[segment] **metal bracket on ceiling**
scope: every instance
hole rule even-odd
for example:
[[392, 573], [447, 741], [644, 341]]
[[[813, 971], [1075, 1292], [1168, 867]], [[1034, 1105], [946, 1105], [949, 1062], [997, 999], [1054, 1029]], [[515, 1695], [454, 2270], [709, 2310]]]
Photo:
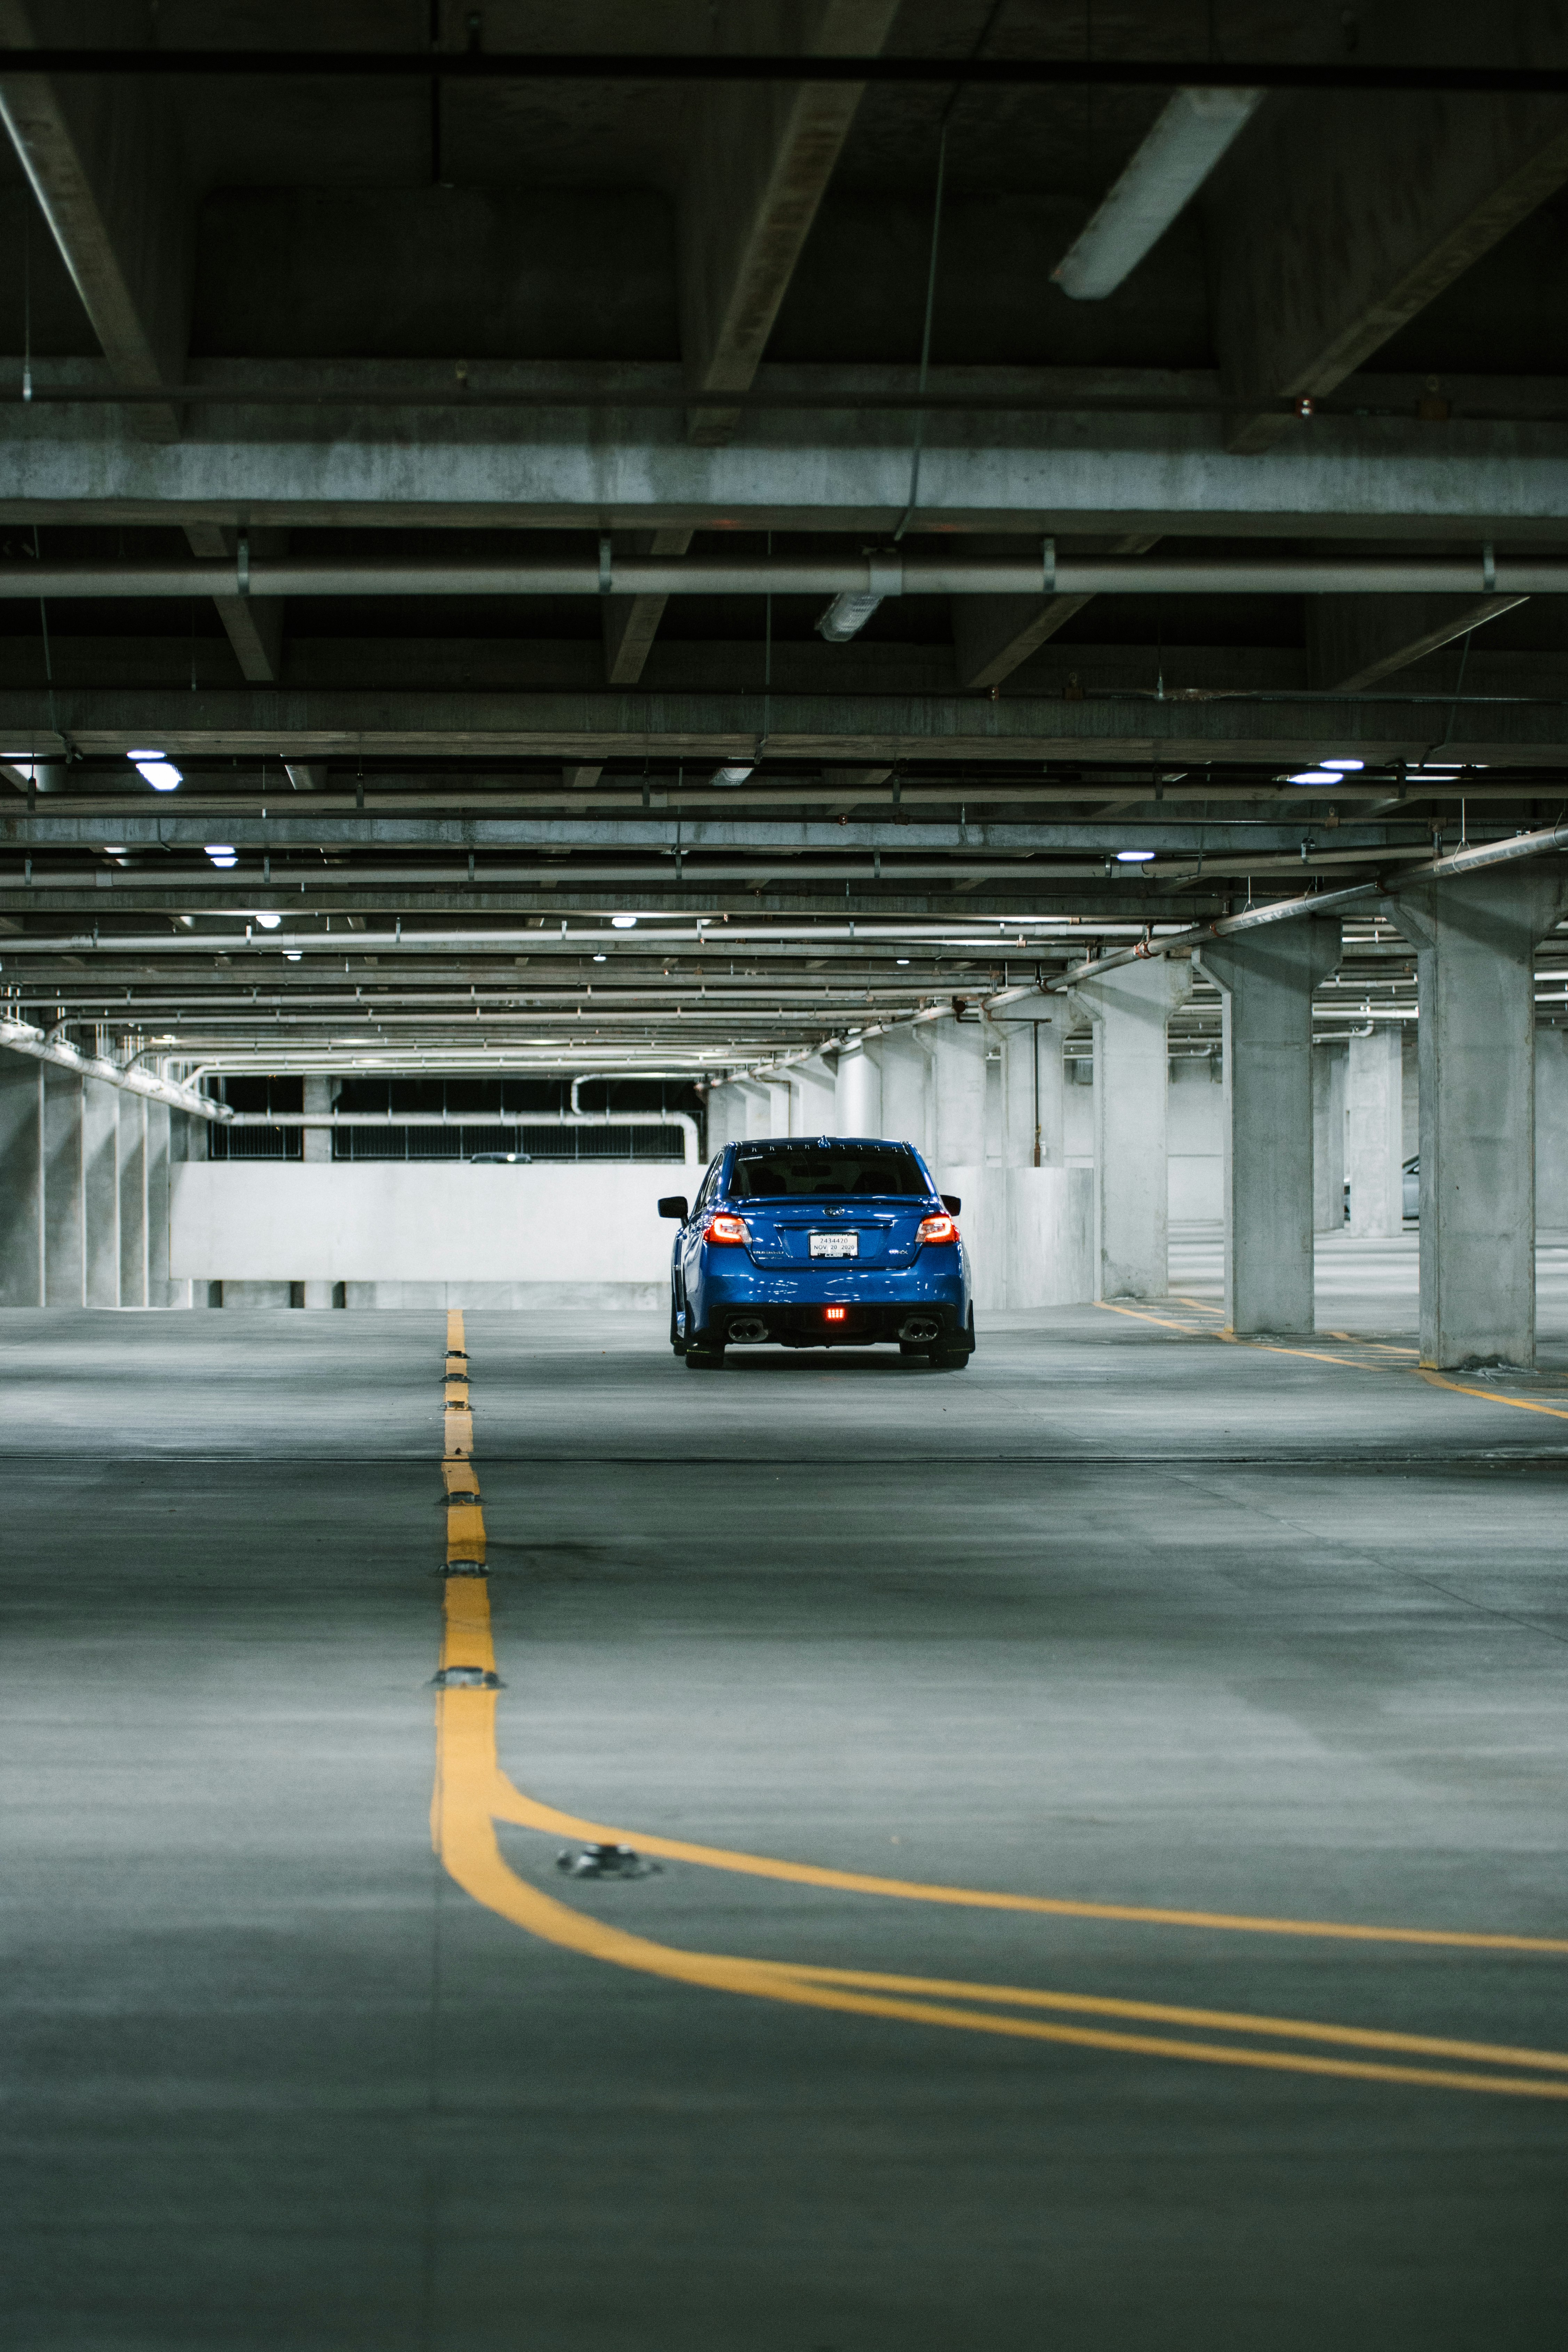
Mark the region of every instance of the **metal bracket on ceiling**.
[[237, 552], [237, 593], [242, 597], [248, 597], [250, 590], [248, 534], [243, 529], [238, 535]]
[[1046, 537], [1042, 544], [1042, 591], [1047, 597], [1056, 594], [1056, 541], [1054, 537]]
[[1484, 589], [1489, 594], [1496, 591], [1496, 568], [1494, 545], [1490, 542], [1485, 542], [1482, 549], [1482, 578]]
[[598, 543], [599, 565], [598, 593], [608, 596], [612, 592], [612, 576], [613, 565], [611, 535], [606, 532], [601, 532]]

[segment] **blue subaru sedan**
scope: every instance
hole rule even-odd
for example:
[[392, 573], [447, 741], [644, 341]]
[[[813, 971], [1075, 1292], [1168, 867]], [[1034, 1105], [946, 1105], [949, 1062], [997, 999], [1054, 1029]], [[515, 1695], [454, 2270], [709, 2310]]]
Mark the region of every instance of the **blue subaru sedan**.
[[659, 1201], [659, 1213], [680, 1223], [672, 1255], [671, 1346], [691, 1370], [718, 1367], [731, 1345], [762, 1343], [814, 1348], [896, 1343], [901, 1353], [952, 1370], [966, 1367], [975, 1344], [969, 1265], [958, 1225], [959, 1198], [941, 1195], [921, 1155], [904, 1142], [824, 1137], [731, 1143], [711, 1163], [694, 1202], [678, 1195]]

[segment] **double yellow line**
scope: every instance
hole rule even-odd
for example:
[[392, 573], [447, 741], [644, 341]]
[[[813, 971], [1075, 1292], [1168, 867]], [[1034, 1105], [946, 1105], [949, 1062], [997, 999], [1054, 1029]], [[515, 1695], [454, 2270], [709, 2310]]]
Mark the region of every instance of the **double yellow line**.
[[[544, 1941], [594, 1959], [692, 1986], [802, 2006], [1032, 2041], [1252, 2069], [1550, 2099], [1568, 2099], [1568, 2053], [1163, 2003], [684, 1950], [632, 1933], [548, 1896], [517, 1874], [501, 1853], [494, 1826], [500, 1821], [550, 1834], [634, 1847], [700, 1867], [920, 1903], [1259, 1934], [1565, 1955], [1568, 1940], [1082, 1903], [896, 1881], [689, 1843], [586, 1822], [539, 1803], [516, 1789], [496, 1760], [496, 1672], [461, 1314], [449, 1315], [445, 1459], [449, 1528], [443, 1636], [437, 1699], [437, 1765], [431, 1819], [433, 1843], [448, 1874], [477, 1901]], [[471, 1524], [453, 1533], [460, 1511], [471, 1512], [478, 1540]]]

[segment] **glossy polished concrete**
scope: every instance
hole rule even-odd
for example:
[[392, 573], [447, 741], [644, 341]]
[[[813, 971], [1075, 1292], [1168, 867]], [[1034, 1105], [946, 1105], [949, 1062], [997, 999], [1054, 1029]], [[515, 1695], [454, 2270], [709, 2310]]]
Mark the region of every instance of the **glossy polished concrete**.
[[[49, 2352], [1116, 2352], [1131, 2347], [1466, 2352], [1559, 2346], [1568, 2275], [1568, 2100], [1415, 2081], [1415, 2070], [1522, 2080], [1520, 2066], [1072, 2010], [1028, 2015], [1130, 2038], [1101, 2048], [724, 1992], [563, 1949], [464, 1893], [431, 1850], [433, 1719], [442, 1604], [440, 1314], [3, 1317], [6, 1640], [0, 1696], [8, 2069], [4, 2291], [9, 2344]], [[1558, 1937], [1567, 1931], [1568, 1618], [1563, 1562], [1568, 1398], [1548, 1329], [1539, 1379], [1442, 1390], [1367, 1346], [1286, 1354], [1216, 1342], [1200, 1307], [1161, 1322], [1087, 1308], [994, 1319], [969, 1372], [752, 1351], [714, 1375], [674, 1363], [658, 1318], [470, 1314], [467, 1325], [495, 1622], [500, 1762], [529, 1798], [626, 1831], [876, 1877], [1159, 1911]], [[506, 1824], [499, 1849], [523, 1888], [670, 1948], [1549, 2052], [1568, 2048], [1568, 1955], [947, 1906], [678, 1862], [634, 1882], [565, 1879], [556, 1837]], [[1258, 2063], [1140, 2051], [1137, 2036], [1253, 2052]], [[1370, 2078], [1278, 2067], [1281, 2055], [1382, 2067]]]

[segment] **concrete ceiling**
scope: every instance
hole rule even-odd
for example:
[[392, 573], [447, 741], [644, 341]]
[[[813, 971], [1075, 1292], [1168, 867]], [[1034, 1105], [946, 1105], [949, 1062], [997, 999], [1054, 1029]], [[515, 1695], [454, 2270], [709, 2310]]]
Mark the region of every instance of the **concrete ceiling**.
[[[215, 564], [211, 594], [0, 595], [0, 989], [15, 1012], [200, 1053], [331, 1051], [374, 997], [378, 1037], [512, 1062], [626, 1052], [675, 1067], [724, 1067], [1061, 967], [1090, 935], [1219, 916], [1246, 899], [1396, 872], [1432, 845], [1549, 824], [1564, 804], [1565, 599], [1509, 590], [1508, 565], [1568, 556], [1568, 101], [1543, 89], [1276, 92], [1140, 266], [1103, 301], [1071, 301], [1049, 275], [1162, 112], [1152, 88], [591, 80], [26, 75], [11, 62], [0, 189], [0, 566]], [[751, 50], [945, 58], [1140, 58], [1329, 65], [1568, 64], [1553, 8], [1316, 5], [1101, 10], [1074, 21], [1032, 0], [490, 3], [477, 13], [484, 50]], [[979, 558], [1237, 556], [1277, 569], [1269, 593], [978, 594], [889, 596], [847, 645], [816, 635], [821, 596], [251, 593], [249, 565], [559, 560], [943, 556], [957, 543]], [[474, 11], [324, 3], [308, 34], [321, 49], [464, 52]], [[0, 0], [0, 43], [147, 47], [147, 12], [112, 0]], [[159, 47], [282, 47], [301, 39], [298, 13], [265, 0], [163, 0]], [[1316, 593], [1293, 573], [1319, 556], [1454, 559], [1475, 576], [1464, 593]], [[183, 769], [179, 793], [154, 799], [124, 754], [155, 745]], [[1327, 756], [1363, 761], [1329, 789], [1287, 782]]]

